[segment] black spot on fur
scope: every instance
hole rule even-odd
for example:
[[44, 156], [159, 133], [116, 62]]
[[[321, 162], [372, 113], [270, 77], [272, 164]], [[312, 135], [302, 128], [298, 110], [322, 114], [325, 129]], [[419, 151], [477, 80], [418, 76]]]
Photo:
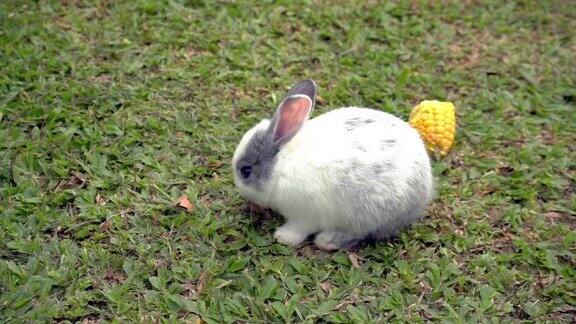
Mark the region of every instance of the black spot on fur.
[[377, 176], [385, 172], [389, 172], [394, 170], [396, 169], [396, 165], [394, 163], [385, 161], [385, 162], [373, 164], [371, 167], [371, 170], [375, 176]]
[[382, 164], [375, 164], [373, 165], [372, 166], [372, 172], [376, 175], [377, 175], [381, 174], [384, 170], [384, 168]]
[[367, 151], [366, 147], [359, 143], [355, 143], [353, 147], [354, 149], [359, 150], [364, 152], [368, 152]]
[[366, 118], [355, 117], [350, 119], [349, 119], [345, 122], [345, 126], [347, 131], [351, 131], [359, 127], [375, 122], [375, 120], [374, 119]]
[[380, 149], [382, 150], [386, 150], [394, 146], [398, 142], [394, 139], [385, 139], [387, 140], [382, 140], [380, 143]]

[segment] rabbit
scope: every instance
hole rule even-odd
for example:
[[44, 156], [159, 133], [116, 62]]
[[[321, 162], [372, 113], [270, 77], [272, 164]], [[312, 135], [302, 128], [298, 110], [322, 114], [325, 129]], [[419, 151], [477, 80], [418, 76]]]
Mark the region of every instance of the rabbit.
[[333, 110], [308, 121], [314, 106], [317, 87], [313, 80], [305, 80], [294, 85], [280, 104], [272, 119], [264, 119], [244, 134], [232, 158], [234, 182], [241, 196], [261, 206], [270, 208], [284, 217], [287, 222], [275, 230], [274, 237], [279, 243], [297, 247], [310, 236], [315, 234], [314, 244], [321, 249], [332, 250], [349, 248], [366, 239], [380, 240], [393, 236], [401, 229], [420, 219], [433, 196], [433, 180], [429, 157], [419, 133], [406, 122], [388, 113], [368, 108], [350, 107]]

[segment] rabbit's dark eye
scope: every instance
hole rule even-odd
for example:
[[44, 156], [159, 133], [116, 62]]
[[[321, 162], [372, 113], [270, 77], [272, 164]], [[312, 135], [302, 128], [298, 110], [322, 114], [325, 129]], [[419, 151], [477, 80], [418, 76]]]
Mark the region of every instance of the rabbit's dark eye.
[[240, 168], [240, 170], [241, 176], [245, 179], [249, 177], [250, 176], [252, 171], [252, 167], [250, 166], [244, 166]]

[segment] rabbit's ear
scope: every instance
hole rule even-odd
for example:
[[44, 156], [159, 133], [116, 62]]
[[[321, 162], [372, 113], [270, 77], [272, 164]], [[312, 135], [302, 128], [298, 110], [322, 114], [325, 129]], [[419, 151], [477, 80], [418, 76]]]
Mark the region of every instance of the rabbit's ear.
[[292, 87], [289, 91], [286, 96], [286, 98], [291, 96], [298, 95], [305, 95], [309, 97], [311, 99], [312, 103], [312, 109], [314, 106], [315, 102], [315, 98], [317, 90], [317, 86], [314, 80], [308, 79], [310, 80], [306, 80], [299, 82], [292, 86]]
[[313, 103], [309, 96], [302, 94], [296, 94], [288, 97], [284, 99], [278, 108], [271, 124], [272, 129], [273, 143], [277, 145], [282, 145], [292, 139], [300, 129], [304, 123], [309, 117], [313, 107]]

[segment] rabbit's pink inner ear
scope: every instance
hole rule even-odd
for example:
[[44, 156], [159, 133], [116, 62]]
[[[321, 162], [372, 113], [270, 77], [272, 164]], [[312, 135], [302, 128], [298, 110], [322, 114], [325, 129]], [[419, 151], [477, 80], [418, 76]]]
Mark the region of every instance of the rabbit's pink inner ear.
[[279, 110], [278, 120], [274, 134], [274, 142], [281, 140], [286, 139], [294, 135], [308, 118], [312, 107], [312, 103], [310, 99], [304, 96], [295, 96], [285, 100]]

